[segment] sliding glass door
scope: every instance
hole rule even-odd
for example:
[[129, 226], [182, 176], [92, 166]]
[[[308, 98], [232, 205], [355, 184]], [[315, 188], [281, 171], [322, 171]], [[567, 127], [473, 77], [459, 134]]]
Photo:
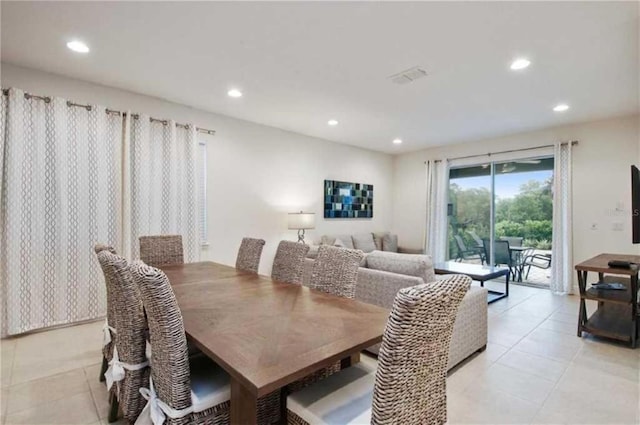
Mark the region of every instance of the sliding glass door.
[[490, 163], [480, 165], [450, 169], [449, 180], [449, 197], [448, 210], [449, 226], [448, 230], [449, 242], [448, 252], [449, 258], [458, 261], [477, 263], [483, 263], [485, 255], [482, 240], [490, 237], [492, 229], [492, 175]]
[[506, 162], [491, 162], [467, 166], [451, 167], [449, 177], [449, 202], [448, 206], [449, 234], [448, 259], [480, 264], [493, 264], [512, 268], [512, 280], [544, 285], [549, 284], [551, 256], [553, 157], [519, 159]]

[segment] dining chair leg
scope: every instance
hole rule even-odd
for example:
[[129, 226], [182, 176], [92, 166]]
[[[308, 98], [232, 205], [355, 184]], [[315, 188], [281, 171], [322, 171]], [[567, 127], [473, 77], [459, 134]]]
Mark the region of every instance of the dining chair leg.
[[287, 423], [287, 398], [289, 394], [289, 391], [288, 391], [286, 386], [280, 389], [280, 421], [277, 423], [280, 425], [286, 425]]
[[115, 392], [111, 392], [110, 395], [110, 404], [109, 408], [108, 419], [107, 417], [109, 423], [115, 422], [118, 418], [119, 407], [119, 403], [117, 398]]
[[107, 370], [108, 366], [108, 363], [106, 357], [103, 356], [102, 364], [101, 367], [99, 375], [99, 382], [103, 382], [105, 381], [105, 377], [104, 374]]

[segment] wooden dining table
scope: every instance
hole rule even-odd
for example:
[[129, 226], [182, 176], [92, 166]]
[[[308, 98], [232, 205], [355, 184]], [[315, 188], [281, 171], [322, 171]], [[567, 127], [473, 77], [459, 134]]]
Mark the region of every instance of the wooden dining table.
[[267, 277], [239, 271], [232, 267], [211, 262], [201, 262], [161, 267], [170, 280], [181, 310], [188, 339], [230, 374], [232, 424], [255, 424], [257, 416], [257, 399], [285, 386], [322, 368], [351, 357], [362, 350], [381, 341], [389, 310], [376, 306], [316, 291], [301, 285], [277, 282]]

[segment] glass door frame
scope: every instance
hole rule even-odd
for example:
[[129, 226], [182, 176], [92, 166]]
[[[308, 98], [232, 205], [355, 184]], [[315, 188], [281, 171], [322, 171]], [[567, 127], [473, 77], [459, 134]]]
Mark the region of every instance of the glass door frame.
[[[496, 240], [495, 229], [496, 199], [495, 192], [496, 166], [507, 163], [521, 161], [528, 161], [550, 159], [555, 159], [555, 155], [551, 153], [529, 156], [520, 156], [513, 158], [498, 160], [494, 160], [490, 158], [484, 161], [472, 162], [459, 165], [454, 165], [449, 167], [448, 188], [451, 184], [450, 171], [456, 169], [481, 166], [484, 164], [489, 164], [490, 171], [489, 175], [490, 179], [490, 193], [489, 230], [489, 242], [490, 246], [487, 253], [489, 256], [486, 261], [490, 266], [495, 264], [495, 254], [493, 248]], [[448, 196], [447, 205], [451, 200]], [[552, 177], [555, 179], [555, 175]]]

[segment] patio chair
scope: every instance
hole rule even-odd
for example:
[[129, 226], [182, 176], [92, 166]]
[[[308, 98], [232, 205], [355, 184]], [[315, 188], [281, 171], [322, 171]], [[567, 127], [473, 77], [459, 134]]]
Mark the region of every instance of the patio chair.
[[508, 241], [510, 247], [521, 247], [523, 244], [524, 239], [525, 238], [521, 237], [503, 236], [499, 238], [501, 239], [500, 240]]
[[471, 249], [467, 248], [461, 236], [459, 235], [453, 235], [457, 246], [458, 252], [456, 259], [459, 263], [460, 261], [465, 260], [480, 259], [482, 262], [482, 256], [477, 248]]
[[[516, 268], [517, 266], [513, 260], [509, 246], [509, 242], [504, 240], [494, 240], [494, 266], [502, 265], [506, 265], [509, 269], [511, 278], [516, 279]], [[483, 239], [483, 243], [485, 251], [485, 257], [488, 263], [490, 258], [490, 253], [487, 249], [490, 245], [490, 241], [487, 239]]]
[[481, 261], [483, 265], [486, 261], [486, 260], [483, 242], [481, 238], [474, 232], [476, 231], [467, 231], [467, 232], [471, 237], [475, 243], [476, 244], [476, 248], [481, 256]]
[[547, 254], [541, 253], [528, 255], [523, 262], [522, 269], [526, 268], [525, 277], [523, 278], [527, 279], [530, 271], [531, 267], [536, 267], [545, 270], [551, 268], [552, 256], [551, 252]]

